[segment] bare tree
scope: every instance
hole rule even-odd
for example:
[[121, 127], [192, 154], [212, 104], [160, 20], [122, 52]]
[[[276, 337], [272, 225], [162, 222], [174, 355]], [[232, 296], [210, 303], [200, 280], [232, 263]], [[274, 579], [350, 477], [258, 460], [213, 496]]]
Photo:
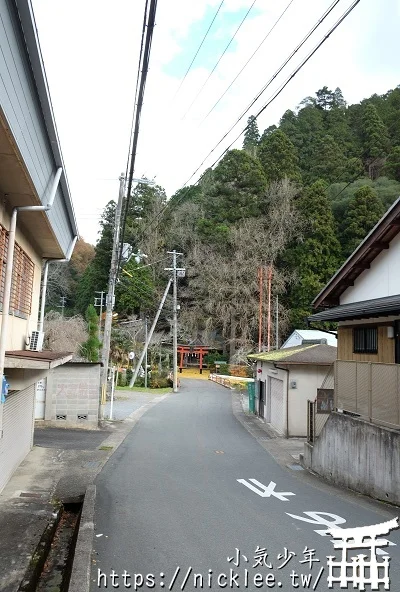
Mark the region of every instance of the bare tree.
[[[284, 270], [277, 268], [276, 263], [279, 256], [287, 245], [301, 230], [300, 220], [293, 203], [298, 189], [287, 180], [270, 185], [265, 195], [264, 202], [265, 214], [259, 218], [245, 219], [230, 229], [229, 247], [224, 251], [218, 246], [198, 241], [192, 243], [192, 247], [188, 257], [188, 285], [186, 291], [188, 305], [182, 312], [181, 321], [189, 332], [195, 334], [201, 331], [208, 335], [212, 329], [219, 327], [225, 340], [229, 345], [231, 358], [237, 350], [250, 350], [253, 346], [258, 327], [259, 287], [257, 273], [258, 267], [273, 266], [273, 294], [283, 294], [286, 286], [293, 278]], [[283, 321], [286, 316], [281, 305], [280, 310]]]
[[73, 353], [75, 359], [80, 359], [80, 346], [88, 339], [87, 324], [85, 320], [79, 315], [68, 318], [62, 317], [60, 313], [55, 311], [51, 311], [45, 315], [44, 326], [45, 337], [44, 344], [44, 348], [56, 352], [66, 352]]

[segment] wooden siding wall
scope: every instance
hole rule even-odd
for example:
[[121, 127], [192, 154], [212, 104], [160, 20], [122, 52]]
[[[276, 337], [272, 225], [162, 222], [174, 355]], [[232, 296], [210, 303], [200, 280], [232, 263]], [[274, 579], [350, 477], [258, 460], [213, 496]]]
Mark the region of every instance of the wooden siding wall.
[[[29, 63], [26, 55], [22, 36], [14, 8], [9, 0], [0, 0], [0, 104], [8, 124], [39, 197], [43, 204], [47, 203], [56, 169], [55, 163]], [[54, 206], [48, 214], [49, 219], [61, 247], [65, 254], [73, 237], [73, 232], [62, 193], [59, 186], [55, 198]]]
[[338, 360], [344, 360], [381, 363], [395, 363], [395, 340], [387, 337], [387, 328], [389, 325], [378, 327], [378, 354], [357, 354], [353, 352], [353, 327], [338, 327]]

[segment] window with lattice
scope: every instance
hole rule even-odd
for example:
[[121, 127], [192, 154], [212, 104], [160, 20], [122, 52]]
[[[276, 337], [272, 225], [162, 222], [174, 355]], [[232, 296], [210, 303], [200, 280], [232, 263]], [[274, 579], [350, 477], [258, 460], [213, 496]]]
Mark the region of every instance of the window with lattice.
[[[26, 317], [30, 314], [33, 288], [34, 270], [34, 264], [22, 248], [15, 242], [14, 253], [12, 281], [10, 300], [10, 313], [19, 316]], [[0, 224], [0, 307], [2, 307], [3, 302], [6, 267], [8, 248], [8, 233]]]

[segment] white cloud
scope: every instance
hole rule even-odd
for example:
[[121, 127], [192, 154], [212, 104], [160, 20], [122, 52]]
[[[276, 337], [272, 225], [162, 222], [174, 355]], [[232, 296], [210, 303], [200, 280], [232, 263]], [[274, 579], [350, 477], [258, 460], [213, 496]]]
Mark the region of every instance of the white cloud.
[[[81, 233], [88, 240], [96, 240], [96, 213], [118, 194], [118, 175], [125, 168], [131, 119], [136, 71], [141, 31], [143, 3], [120, 0], [112, 3], [94, 0], [62, 2], [58, 0], [34, 0], [34, 7], [63, 151]], [[236, 83], [206, 121], [202, 119], [263, 38], [286, 4], [261, 0], [254, 5], [261, 13], [245, 23], [237, 35], [235, 50], [226, 55], [188, 115], [181, 119], [210, 72], [203, 67], [194, 66], [177, 96], [173, 101], [180, 80], [165, 73], [165, 66], [180, 53], [192, 25], [204, 17], [208, 7], [217, 7], [220, 0], [198, 0], [194, 2], [173, 1], [159, 2], [138, 147], [136, 174], [157, 175], [157, 181], [171, 193], [184, 183], [269, 78], [330, 4], [330, 0], [308, 0], [306, 11], [302, 0], [295, 0], [281, 21]], [[382, 93], [398, 84], [397, 72], [389, 70], [368, 73], [368, 38], [373, 35], [377, 7], [374, 0], [364, 0], [259, 119], [260, 129], [277, 122], [286, 109], [293, 108], [305, 97], [324, 85], [341, 88], [347, 101], [355, 102], [375, 92]], [[351, 2], [341, 3], [308, 44], [251, 110], [250, 115], [266, 101]], [[216, 31], [222, 26], [225, 11], [249, 7], [252, 0], [226, 0]], [[205, 164], [210, 165], [236, 135], [232, 133]], [[389, 0], [385, 9], [398, 20], [398, 0]], [[236, 130], [244, 128], [247, 115]], [[187, 55], [188, 64], [193, 55]]]

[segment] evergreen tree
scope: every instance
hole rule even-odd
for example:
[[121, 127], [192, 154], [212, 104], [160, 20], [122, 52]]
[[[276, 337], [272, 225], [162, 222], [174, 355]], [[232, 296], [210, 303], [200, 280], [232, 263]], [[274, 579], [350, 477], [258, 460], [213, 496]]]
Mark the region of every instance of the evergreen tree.
[[253, 217], [259, 214], [262, 195], [266, 188], [266, 179], [260, 163], [246, 152], [239, 150], [232, 150], [227, 153], [214, 170], [212, 177], [212, 184], [204, 193], [204, 200], [203, 204], [205, 219], [200, 225], [201, 229], [208, 234], [207, 229], [211, 231], [219, 224], [226, 229], [226, 224], [231, 224], [243, 218]]
[[316, 143], [315, 155], [311, 173], [314, 178], [314, 180], [323, 179], [329, 183], [331, 183], [341, 177], [345, 170], [345, 159], [342, 151], [337, 144], [332, 136], [326, 135], [317, 142]]
[[124, 264], [120, 277], [120, 280], [116, 287], [115, 298], [115, 310], [122, 316], [126, 316], [134, 314], [139, 315], [142, 311], [147, 311], [153, 306], [155, 295], [155, 287], [152, 279], [150, 267], [144, 267], [140, 261], [139, 264], [133, 256], [128, 263]]
[[246, 151], [253, 157], [255, 157], [257, 152], [257, 147], [260, 140], [260, 136], [256, 118], [254, 116], [250, 116], [247, 121], [247, 127], [244, 135], [243, 148]]
[[384, 207], [376, 192], [369, 186], [362, 186], [355, 192], [354, 197], [350, 200], [343, 222], [341, 231], [342, 239], [343, 252], [346, 258], [351, 254], [383, 215], [384, 211]]
[[98, 316], [94, 307], [91, 303], [87, 308], [85, 317], [88, 325], [88, 333], [89, 335], [87, 341], [81, 345], [81, 350], [82, 356], [86, 358], [90, 362], [99, 362], [99, 350], [101, 343], [98, 338]]
[[298, 275], [295, 283], [289, 292], [287, 304], [290, 308], [290, 319], [292, 328], [306, 328], [306, 318], [311, 312], [311, 302], [335, 272], [340, 262], [340, 245], [336, 235], [336, 226], [327, 196], [326, 185], [323, 181], [317, 181], [309, 188], [304, 190], [297, 202], [297, 207], [306, 224], [303, 235], [303, 240], [291, 246], [285, 253], [282, 261]]
[[301, 179], [300, 170], [298, 164], [298, 158], [296, 150], [293, 144], [285, 133], [278, 129], [262, 139], [259, 146], [258, 152], [258, 156], [264, 170], [268, 183], [282, 180], [286, 177], [291, 180], [299, 183]]
[[89, 304], [93, 302], [96, 290], [107, 290], [108, 281], [113, 243], [113, 231], [116, 205], [114, 201], [110, 201], [106, 206], [103, 212], [100, 222], [100, 236], [95, 248], [95, 255], [83, 274], [77, 286], [76, 293], [76, 309], [83, 314], [86, 310]]
[[373, 179], [379, 176], [379, 172], [384, 164], [384, 159], [389, 150], [389, 139], [386, 127], [379, 115], [375, 106], [371, 103], [367, 103], [364, 110], [362, 121], [362, 138], [365, 162], [368, 168], [369, 176]]
[[384, 173], [390, 178], [395, 180], [400, 181], [400, 146], [396, 146], [392, 148], [389, 154], [385, 164]]
[[336, 98], [335, 97], [335, 93], [325, 86], [316, 92], [316, 98], [317, 96], [316, 104], [318, 108], [325, 111], [330, 109], [334, 107]]

